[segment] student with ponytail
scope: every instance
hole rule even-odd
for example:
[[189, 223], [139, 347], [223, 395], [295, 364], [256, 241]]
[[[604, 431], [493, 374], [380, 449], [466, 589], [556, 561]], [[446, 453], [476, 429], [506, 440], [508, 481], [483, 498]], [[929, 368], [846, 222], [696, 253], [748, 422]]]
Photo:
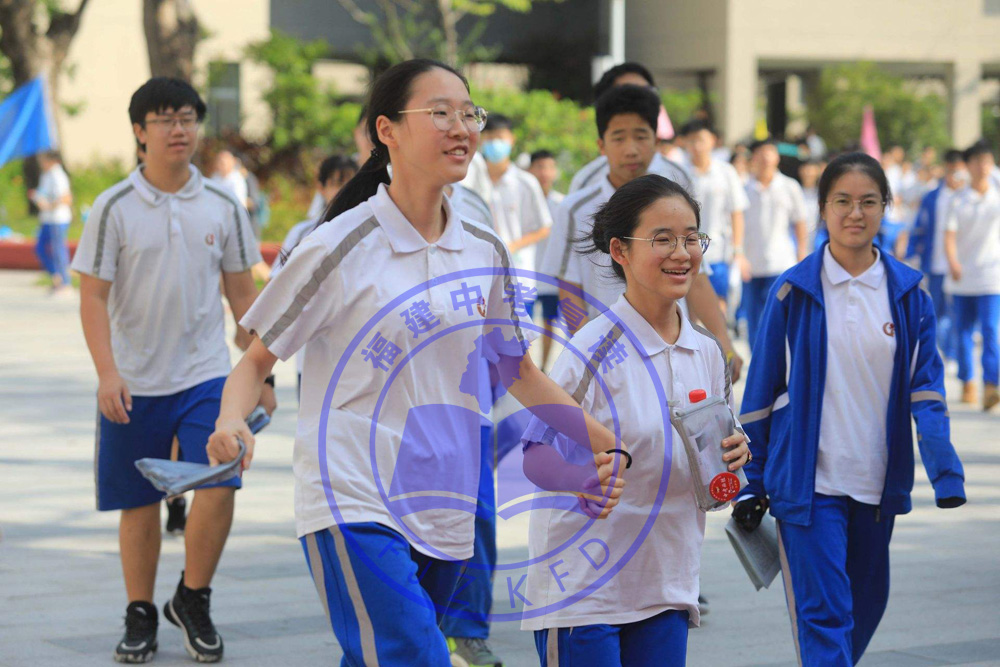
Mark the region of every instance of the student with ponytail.
[[[365, 127], [375, 149], [326, 210], [323, 223], [303, 240], [242, 321], [254, 341], [226, 382], [219, 418], [207, 449], [213, 461], [233, 460], [238, 451], [237, 437], [248, 446], [244, 467], [252, 461], [253, 439], [241, 417], [255, 405], [264, 380], [278, 358], [287, 359], [304, 345], [306, 350], [294, 461], [297, 530], [320, 597], [345, 656], [343, 665], [449, 665], [449, 652], [439, 624], [465, 560], [473, 554], [474, 513], [453, 503], [439, 503], [405, 515], [382, 494], [381, 479], [391, 474], [391, 487], [461, 478], [472, 485], [460, 492], [474, 499], [478, 485], [481, 413], [476, 378], [463, 382], [478, 366], [477, 353], [492, 360], [507, 388], [524, 406], [557, 405], [580, 409], [570, 396], [534, 366], [526, 352], [530, 335], [521, 325], [515, 304], [503, 301], [512, 278], [509, 251], [492, 231], [454, 212], [443, 191], [465, 176], [485, 120], [485, 111], [473, 104], [465, 79], [451, 67], [421, 58], [391, 67], [372, 84]], [[611, 433], [585, 413], [574, 437], [591, 443], [599, 462], [612, 459], [605, 451], [624, 448]], [[624, 481], [610, 479], [621, 455], [614, 455], [615, 466], [602, 465], [607, 511], [616, 506]], [[480, 298], [467, 309], [455, 296], [457, 284]], [[467, 271], [458, 282], [431, 283], [431, 278]], [[396, 309], [396, 297], [419, 287], [421, 291]], [[346, 357], [352, 338], [367, 328], [363, 342]], [[424, 449], [411, 457], [412, 434]], [[377, 401], [392, 373], [384, 404]], [[378, 313], [392, 303], [396, 310], [383, 317]], [[447, 330], [449, 335], [431, 341], [432, 334]]]

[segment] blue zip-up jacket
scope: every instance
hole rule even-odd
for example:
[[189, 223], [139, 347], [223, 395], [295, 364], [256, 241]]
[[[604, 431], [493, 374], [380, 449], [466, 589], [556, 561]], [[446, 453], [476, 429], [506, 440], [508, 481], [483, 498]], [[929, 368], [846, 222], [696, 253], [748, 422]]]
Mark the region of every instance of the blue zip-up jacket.
[[[823, 248], [781, 275], [769, 294], [748, 373], [740, 419], [749, 439], [753, 460], [744, 468], [748, 481], [747, 492], [757, 496], [769, 496], [774, 517], [798, 525], [810, 525], [814, 491], [822, 405], [826, 372], [827, 334], [822, 284]], [[950, 440], [950, 425], [945, 397], [943, 365], [936, 346], [934, 310], [929, 296], [919, 288], [921, 274], [882, 252], [897, 342], [886, 424], [888, 455], [887, 473], [879, 512], [892, 515], [910, 512], [915, 468], [910, 415], [916, 419], [920, 452], [939, 505], [946, 498], [950, 507], [964, 502], [964, 471]], [[834, 419], [855, 419], [859, 415], [828, 415]]]
[[918, 256], [920, 261], [920, 267], [924, 274], [930, 275], [936, 226], [945, 222], [936, 220], [937, 201], [945, 185], [943, 181], [939, 186], [922, 197], [921, 202], [909, 239], [907, 251], [907, 257]]

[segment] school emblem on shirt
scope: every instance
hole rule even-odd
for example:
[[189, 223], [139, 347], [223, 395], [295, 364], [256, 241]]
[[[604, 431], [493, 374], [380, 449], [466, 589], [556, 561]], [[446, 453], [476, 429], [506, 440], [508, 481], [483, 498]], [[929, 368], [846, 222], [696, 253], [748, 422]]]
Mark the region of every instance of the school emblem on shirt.
[[205, 236], [205, 241], [206, 245], [211, 246], [213, 246], [215, 242], [215, 238], [214, 234], [210, 233]]
[[894, 337], [895, 327], [893, 322], [888, 322], [883, 325], [882, 329], [885, 334], [890, 337]]
[[[440, 560], [449, 557], [426, 527], [447, 511], [455, 513], [446, 520], [460, 527], [462, 514], [472, 518], [485, 506], [478, 498], [482, 472], [491, 468], [496, 490], [488, 508], [507, 531], [527, 529], [526, 514], [559, 511], [574, 528], [548, 547], [544, 556], [531, 558], [520, 552], [497, 564], [496, 576], [504, 593], [498, 597], [490, 620], [521, 622], [523, 616], [540, 616], [571, 605], [612, 580], [644, 542], [659, 512], [670, 477], [670, 440], [663, 460], [643, 462], [661, 472], [647, 522], [637, 521], [627, 539], [611, 540], [592, 527], [597, 522], [586, 514], [586, 503], [576, 493], [543, 491], [525, 476], [520, 439], [532, 418], [564, 426], [567, 433], [587, 433], [579, 407], [560, 404], [522, 408], [515, 402], [499, 402], [520, 377], [521, 361], [530, 348], [531, 332], [545, 333], [531, 321], [529, 306], [538, 297], [534, 282], [560, 286], [556, 279], [525, 270], [514, 277], [505, 269], [490, 267], [437, 276], [400, 294], [380, 309], [353, 337], [334, 370], [319, 413], [328, 415], [341, 385], [348, 396], [360, 376], [373, 380], [367, 390], [374, 395], [366, 453], [380, 501], [410, 543]], [[648, 355], [633, 354], [627, 349], [640, 350], [637, 336], [623, 330], [575, 352], [569, 340], [587, 314], [567, 298], [559, 302], [554, 339], [593, 368], [593, 382], [604, 392], [611, 417], [620, 432], [622, 422], [605, 379], [611, 369], [634, 360], [645, 365], [666, 411], [666, 395]], [[459, 579], [449, 612], [460, 616], [470, 610], [474, 598], [466, 590], [475, 578], [472, 570]], [[588, 444], [567, 440], [557, 451], [575, 466], [593, 465], [593, 454]], [[555, 592], [543, 601], [528, 587], [528, 567], [544, 576]], [[347, 521], [340, 513], [337, 491], [328, 480], [335, 472], [321, 466], [329, 506], [335, 521]], [[321, 426], [320, 462], [327, 461], [331, 429]], [[429, 375], [429, 359], [439, 368], [454, 365], [453, 373]], [[387, 570], [379, 575], [392, 582], [397, 574]], [[454, 383], [451, 391], [440, 391], [449, 381]], [[492, 430], [485, 439], [484, 424]]]

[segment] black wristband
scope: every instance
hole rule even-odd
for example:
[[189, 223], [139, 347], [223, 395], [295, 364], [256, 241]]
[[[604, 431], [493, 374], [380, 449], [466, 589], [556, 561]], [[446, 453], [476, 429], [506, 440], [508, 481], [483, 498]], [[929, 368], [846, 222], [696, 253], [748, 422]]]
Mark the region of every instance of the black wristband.
[[625, 456], [627, 460], [625, 468], [627, 469], [631, 467], [632, 463], [632, 457], [630, 453], [625, 450], [621, 449], [611, 449], [604, 452], [610, 454], [619, 453]]
[[271, 374], [264, 379], [264, 383], [271, 386], [273, 389], [275, 386], [275, 375]]

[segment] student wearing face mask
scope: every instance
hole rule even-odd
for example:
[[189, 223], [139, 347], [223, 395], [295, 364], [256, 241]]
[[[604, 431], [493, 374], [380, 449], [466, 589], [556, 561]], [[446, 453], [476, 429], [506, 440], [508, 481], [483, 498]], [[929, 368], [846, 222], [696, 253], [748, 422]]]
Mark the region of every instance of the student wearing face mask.
[[[487, 202], [491, 207], [495, 229], [511, 251], [516, 268], [534, 271], [537, 244], [548, 237], [552, 221], [547, 202], [537, 179], [511, 162], [511, 155], [514, 143], [513, 124], [509, 118], [499, 114], [489, 115], [482, 136], [481, 153], [486, 161], [491, 189]], [[535, 298], [530, 298], [531, 304], [527, 309], [531, 314]]]
[[908, 242], [907, 256], [919, 258], [920, 267], [927, 279], [937, 321], [937, 340], [945, 358], [955, 359], [956, 347], [951, 310], [951, 297], [944, 292], [944, 283], [949, 267], [944, 245], [945, 226], [954, 196], [964, 186], [968, 178], [962, 151], [950, 148], [944, 155], [945, 173], [938, 186], [923, 196]]

